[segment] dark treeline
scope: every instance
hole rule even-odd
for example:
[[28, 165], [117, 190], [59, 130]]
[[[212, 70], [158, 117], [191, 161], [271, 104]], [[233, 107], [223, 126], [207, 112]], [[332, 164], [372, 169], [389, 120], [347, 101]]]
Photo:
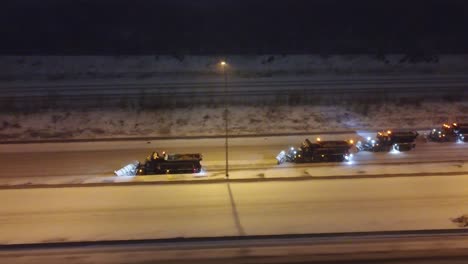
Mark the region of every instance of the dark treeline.
[[311, 53], [328, 55], [334, 53], [351, 54], [362, 53], [383, 54], [394, 53], [417, 54], [468, 53], [468, 0], [426, 0], [418, 1], [404, 0], [287, 0], [282, 1], [266, 0], [162, 0], [158, 1], [86, 0], [2, 0], [0, 11], [0, 54], [80, 55], [151, 54], [288, 54]]

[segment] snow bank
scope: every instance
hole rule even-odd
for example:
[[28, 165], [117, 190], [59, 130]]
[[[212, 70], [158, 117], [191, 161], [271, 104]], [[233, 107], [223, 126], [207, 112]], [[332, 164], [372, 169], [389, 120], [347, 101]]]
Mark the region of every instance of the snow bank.
[[[3, 141], [14, 140], [63, 139], [79, 139], [121, 137], [163, 137], [224, 135], [224, 122], [223, 115], [224, 107], [196, 107], [190, 108], [163, 109], [154, 111], [148, 110], [97, 110], [69, 112], [41, 112], [29, 114], [23, 113], [0, 113], [0, 136]], [[401, 105], [388, 103], [371, 105], [355, 104], [331, 106], [316, 106], [312, 105], [300, 106], [229, 106], [229, 134], [234, 135], [248, 135], [280, 133], [302, 133], [370, 129], [395, 128], [404, 128], [411, 129], [438, 126], [444, 122], [468, 122], [468, 101], [448, 104], [444, 102], [425, 102], [415, 105]]]

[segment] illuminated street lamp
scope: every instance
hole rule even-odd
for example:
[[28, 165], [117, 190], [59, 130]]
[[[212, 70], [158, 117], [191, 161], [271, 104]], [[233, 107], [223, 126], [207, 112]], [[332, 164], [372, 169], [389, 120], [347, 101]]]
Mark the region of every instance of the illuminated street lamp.
[[229, 169], [228, 162], [228, 113], [227, 98], [228, 100], [227, 91], [227, 75], [226, 70], [227, 64], [225, 61], [221, 61], [220, 64], [222, 68], [224, 80], [224, 107], [225, 127], [225, 163], [226, 161], [225, 168], [225, 176], [227, 180], [229, 177], [229, 172], [228, 167]]

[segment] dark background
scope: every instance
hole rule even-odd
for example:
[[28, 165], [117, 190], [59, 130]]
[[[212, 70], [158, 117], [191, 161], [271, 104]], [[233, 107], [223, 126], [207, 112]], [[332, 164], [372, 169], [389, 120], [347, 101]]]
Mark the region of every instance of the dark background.
[[390, 53], [423, 54], [468, 53], [468, 0], [458, 0], [391, 1], [385, 0], [290, 0], [286, 1], [262, 0], [162, 0], [158, 1], [86, 0], [9, 0], [1, 2], [0, 15], [0, 54], [25, 55], [125, 55], [148, 54], [272, 54], [312, 53], [325, 55], [334, 53], [349, 54], [364, 53], [381, 55]]

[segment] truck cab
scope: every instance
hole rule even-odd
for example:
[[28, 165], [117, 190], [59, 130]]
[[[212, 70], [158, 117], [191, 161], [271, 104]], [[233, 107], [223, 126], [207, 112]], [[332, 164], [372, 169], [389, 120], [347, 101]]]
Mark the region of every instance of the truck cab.
[[457, 141], [457, 140], [459, 136], [458, 135], [459, 125], [456, 123], [454, 123], [450, 125], [446, 124], [443, 124], [441, 128], [435, 128], [431, 130], [427, 138], [431, 141], [438, 142], [450, 142]]

